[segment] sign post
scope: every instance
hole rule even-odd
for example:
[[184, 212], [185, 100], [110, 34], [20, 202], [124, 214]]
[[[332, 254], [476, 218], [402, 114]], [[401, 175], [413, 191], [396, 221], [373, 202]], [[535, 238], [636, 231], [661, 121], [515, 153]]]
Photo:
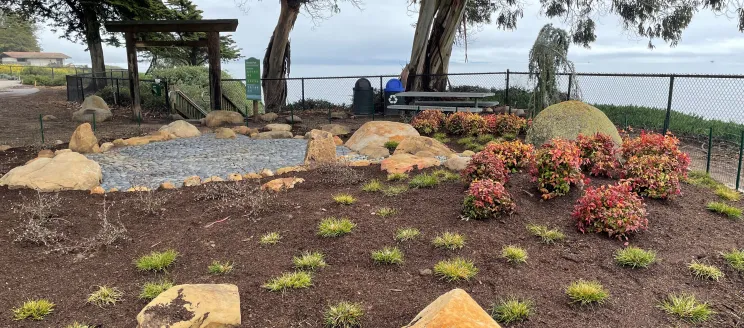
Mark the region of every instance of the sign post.
[[252, 100], [253, 109], [252, 110], [253, 119], [258, 121], [258, 103], [261, 99], [262, 94], [261, 89], [261, 82], [260, 61], [256, 58], [252, 57], [245, 60], [246, 91], [247, 100]]

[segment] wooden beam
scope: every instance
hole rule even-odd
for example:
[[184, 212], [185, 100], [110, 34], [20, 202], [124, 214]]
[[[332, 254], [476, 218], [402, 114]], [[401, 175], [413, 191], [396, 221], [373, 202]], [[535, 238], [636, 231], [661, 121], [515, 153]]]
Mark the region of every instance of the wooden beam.
[[217, 19], [215, 20], [165, 20], [143, 21], [113, 21], [105, 22], [104, 25], [108, 32], [132, 32], [136, 33], [143, 32], [235, 32], [238, 25], [238, 19]]
[[207, 47], [207, 39], [198, 39], [200, 40], [188, 41], [138, 41], [134, 43], [136, 48], [161, 47]]
[[210, 83], [211, 105], [211, 110], [221, 110], [221, 105], [222, 92], [221, 83], [221, 71], [220, 40], [218, 32], [207, 32], [208, 48], [209, 74]]
[[137, 120], [141, 119], [141, 110], [139, 86], [140, 82], [139, 79], [137, 58], [137, 54], [135, 44], [135, 34], [130, 32], [131, 33], [125, 33], [125, 37], [127, 58], [129, 77], [129, 83], [130, 95], [132, 100], [132, 104], [134, 119]]

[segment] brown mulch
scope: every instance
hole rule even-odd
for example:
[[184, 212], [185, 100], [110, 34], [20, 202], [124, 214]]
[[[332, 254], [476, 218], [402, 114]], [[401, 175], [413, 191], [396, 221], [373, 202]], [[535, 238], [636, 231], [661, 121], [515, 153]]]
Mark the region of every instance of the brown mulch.
[[[243, 327], [322, 327], [322, 314], [328, 304], [343, 300], [363, 303], [365, 327], [401, 327], [438, 296], [454, 288], [464, 288], [486, 309], [499, 298], [513, 295], [535, 300], [536, 313], [526, 322], [511, 327], [688, 327], [685, 323], [664, 314], [655, 306], [669, 293], [693, 292], [700, 300], [709, 301], [718, 313], [701, 327], [735, 327], [743, 324], [744, 302], [744, 279], [721, 259], [718, 252], [744, 247], [744, 225], [705, 211], [705, 203], [718, 198], [709, 191], [685, 184], [682, 196], [669, 201], [647, 200], [650, 223], [649, 231], [632, 237], [629, 244], [658, 251], [659, 262], [646, 269], [635, 270], [618, 267], [613, 261], [613, 253], [625, 243], [600, 235], [579, 233], [569, 214], [581, 191], [573, 190], [570, 195], [542, 202], [526, 174], [515, 174], [507, 186], [519, 209], [514, 215], [486, 221], [462, 221], [459, 216], [464, 187], [460, 182], [446, 183], [433, 189], [411, 190], [395, 198], [361, 191], [360, 185], [342, 186], [331, 184], [316, 171], [295, 174], [308, 180], [288, 192], [279, 194], [263, 214], [245, 218], [243, 209], [234, 207], [214, 208], [215, 201], [195, 201], [197, 195], [204, 192], [204, 186], [157, 193], [169, 198], [160, 215], [149, 215], [138, 209], [136, 194], [116, 193], [105, 196], [111, 206], [109, 218], [119, 218], [132, 240], [85, 255], [46, 253], [49, 248], [13, 242], [8, 230], [20, 224], [23, 220], [9, 208], [36, 194], [32, 191], [0, 189], [0, 221], [4, 230], [0, 232], [0, 305], [0, 327], [62, 327], [76, 320], [103, 327], [134, 327], [136, 314], [148, 303], [137, 298], [143, 283], [167, 277], [178, 283], [233, 283], [240, 288]], [[86, 192], [63, 192], [59, 228], [71, 242], [96, 235], [103, 196], [91, 196]], [[324, 252], [329, 266], [314, 274], [312, 288], [276, 293], [260, 288], [266, 280], [292, 270], [292, 257], [307, 250]], [[418, 272], [454, 255], [473, 260], [481, 272], [469, 282], [448, 283]], [[612, 294], [605, 305], [591, 307], [571, 306], [563, 288], [576, 279], [599, 280]], [[392, 238], [397, 228], [414, 226], [423, 232], [419, 240], [399, 245], [405, 254], [405, 263], [399, 267], [375, 265], [370, 258], [370, 251], [397, 244]], [[143, 254], [173, 248], [182, 254], [167, 274], [138, 273], [132, 261]], [[55, 312], [40, 322], [12, 322], [10, 309], [31, 298], [47, 298], [57, 304]], [[315, 235], [318, 221], [329, 216], [349, 217], [358, 225], [351, 235], [326, 240]], [[84, 303], [86, 298], [99, 284], [119, 287], [125, 294], [124, 302], [103, 308]], [[719, 282], [698, 281], [689, 274], [685, 265], [694, 259], [721, 267], [727, 276]], [[526, 223], [537, 223], [559, 228], [567, 234], [566, 242], [548, 246], [526, 232]], [[429, 241], [442, 231], [460, 232], [468, 238], [465, 248], [456, 252], [434, 249]], [[528, 264], [513, 266], [499, 258], [502, 246], [512, 244], [524, 246], [529, 253]], [[235, 271], [222, 277], [207, 274], [207, 267], [214, 259], [235, 261]], [[353, 194], [359, 201], [348, 207], [335, 204], [330, 197], [343, 191]], [[278, 230], [284, 238], [275, 246], [259, 246], [260, 235]], [[383, 205], [400, 210], [397, 215], [383, 219], [371, 213]], [[384, 178], [378, 167], [358, 168], [367, 178]], [[0, 162], [14, 161], [0, 152]], [[593, 185], [612, 181], [593, 178]]]

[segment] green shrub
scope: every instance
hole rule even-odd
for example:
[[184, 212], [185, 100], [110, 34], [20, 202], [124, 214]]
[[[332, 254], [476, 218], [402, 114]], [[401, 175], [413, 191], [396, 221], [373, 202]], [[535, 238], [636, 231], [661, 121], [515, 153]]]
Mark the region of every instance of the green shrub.
[[442, 143], [448, 143], [452, 140], [448, 138], [446, 133], [440, 132], [436, 133], [431, 137], [436, 140], [437, 140]]
[[377, 179], [373, 179], [363, 185], [362, 190], [366, 192], [378, 192], [382, 190], [383, 186], [381, 182]]
[[361, 327], [361, 318], [364, 314], [361, 304], [357, 303], [341, 302], [335, 305], [330, 305], [324, 316], [325, 326], [332, 328], [350, 328]]
[[469, 144], [473, 144], [476, 143], [475, 138], [473, 137], [465, 137], [458, 139], [456, 142], [457, 144], [465, 146]]
[[174, 286], [172, 282], [167, 280], [163, 280], [156, 282], [148, 282], [144, 284], [142, 290], [139, 295], [139, 299], [151, 300], [155, 298], [162, 293]]
[[263, 245], [270, 245], [277, 244], [281, 239], [282, 238], [279, 232], [269, 232], [261, 236], [259, 243]]
[[495, 218], [503, 214], [510, 214], [514, 212], [516, 206], [508, 192], [500, 182], [495, 181], [488, 179], [476, 180], [471, 183], [463, 202], [462, 211], [462, 216], [464, 220], [474, 219], [477, 220]]
[[696, 261], [692, 261], [692, 262], [688, 264], [688, 268], [691, 272], [695, 278], [701, 279], [705, 279], [717, 281], [724, 277], [724, 273], [719, 269], [715, 266], [703, 264]]
[[744, 272], [744, 249], [740, 250], [735, 249], [730, 252], [721, 254], [723, 257], [731, 267], [735, 270], [740, 272]]
[[525, 263], [527, 262], [528, 255], [526, 250], [517, 246], [509, 245], [502, 248], [502, 257], [505, 258], [507, 262], [516, 264]]
[[560, 139], [553, 139], [550, 143], [542, 145], [536, 152], [530, 168], [530, 173], [534, 181], [538, 181], [538, 189], [542, 194], [542, 198], [546, 200], [559, 196], [566, 195], [570, 190], [571, 184], [578, 184], [583, 182], [584, 177], [581, 171], [581, 152], [577, 145], [573, 142]]
[[231, 262], [227, 261], [223, 262], [215, 260], [208, 266], [208, 272], [211, 274], [217, 274], [217, 275], [230, 273], [233, 269], [235, 265]]
[[548, 244], [552, 244], [557, 241], [561, 241], [566, 237], [561, 231], [556, 228], [550, 229], [546, 226], [540, 225], [528, 224], [526, 227], [529, 232], [533, 235], [541, 238], [542, 242]]
[[614, 256], [615, 260], [619, 265], [623, 266], [627, 266], [633, 268], [647, 268], [651, 264], [655, 262], [656, 258], [656, 252], [651, 250], [644, 250], [640, 248], [631, 246], [625, 248], [617, 250]]
[[699, 303], [694, 295], [690, 294], [675, 295], [671, 294], [658, 306], [664, 311], [669, 314], [692, 323], [700, 323], [708, 320], [715, 312], [709, 307], [708, 303]]
[[710, 188], [712, 189], [721, 186], [721, 184], [713, 179], [709, 174], [702, 171], [692, 171], [688, 173], [688, 177], [687, 182], [694, 185], [699, 186]]
[[458, 233], [444, 232], [443, 233], [434, 238], [432, 242], [434, 246], [438, 248], [442, 248], [450, 250], [455, 250], [463, 248], [465, 244], [465, 237]]
[[476, 137], [476, 142], [480, 144], [486, 144], [492, 141], [496, 141], [496, 137], [490, 134], [481, 134]]
[[474, 143], [469, 143], [465, 145], [465, 148], [476, 153], [483, 151], [485, 148], [486, 147], [478, 143], [472, 142]]
[[337, 219], [333, 217], [328, 218], [324, 219], [319, 223], [318, 230], [318, 235], [328, 238], [331, 237], [337, 237], [342, 236], [351, 232], [357, 225], [351, 221], [347, 218]]
[[334, 201], [339, 204], [344, 205], [350, 205], [356, 202], [356, 200], [352, 195], [348, 194], [339, 194], [333, 196]]
[[732, 219], [739, 220], [742, 218], [742, 210], [738, 208], [729, 205], [722, 202], [709, 202], [707, 205], [707, 209], [713, 212], [722, 214]]
[[372, 252], [371, 256], [373, 260], [377, 263], [384, 264], [394, 264], [399, 265], [403, 263], [404, 259], [404, 255], [402, 251], [396, 247], [384, 247], [383, 249]]
[[739, 201], [741, 197], [741, 194], [737, 191], [722, 185], [715, 188], [714, 193], [721, 198], [728, 201]]
[[526, 321], [534, 311], [534, 302], [530, 300], [522, 300], [512, 297], [511, 297], [504, 300], [502, 300], [497, 304], [493, 305], [490, 312], [491, 316], [497, 321], [506, 324], [510, 324], [516, 322]]
[[418, 229], [414, 228], [401, 228], [396, 231], [395, 240], [402, 242], [416, 239], [420, 236], [420, 232]]
[[153, 252], [148, 255], [143, 256], [136, 260], [135, 264], [138, 270], [143, 271], [165, 271], [170, 265], [174, 263], [179, 254], [174, 249], [170, 249], [163, 252]]
[[100, 307], [107, 305], [112, 305], [122, 300], [123, 294], [118, 288], [114, 287], [103, 286], [99, 286], [97, 290], [89, 295], [87, 302], [96, 305]]
[[408, 174], [404, 173], [392, 173], [387, 175], [387, 181], [401, 181], [406, 179], [409, 177]]
[[383, 207], [376, 210], [375, 214], [382, 217], [386, 217], [394, 215], [398, 213], [398, 212], [396, 209], [387, 207]]
[[452, 181], [459, 181], [460, 179], [460, 175], [456, 173], [446, 169], [438, 169], [430, 173], [434, 176], [439, 180], [443, 182]]
[[434, 267], [434, 273], [442, 279], [448, 281], [468, 280], [475, 276], [478, 272], [478, 270], [472, 261], [457, 257], [453, 259], [440, 261]]
[[296, 271], [298, 272], [287, 273], [283, 273], [280, 277], [273, 278], [263, 285], [263, 287], [271, 291], [283, 291], [289, 289], [298, 289], [309, 288], [312, 284], [312, 276], [310, 273], [303, 271]]
[[572, 303], [577, 303], [584, 305], [595, 303], [600, 304], [604, 303], [609, 296], [609, 294], [598, 281], [591, 281], [579, 280], [571, 283], [566, 289], [566, 293], [572, 301]]
[[13, 320], [17, 320], [16, 321], [28, 319], [35, 320], [43, 320], [45, 316], [49, 315], [54, 311], [55, 304], [48, 300], [44, 299], [37, 300], [29, 300], [25, 302], [19, 307], [12, 309], [13, 315]]
[[390, 152], [394, 152], [397, 147], [398, 147], [399, 143], [400, 142], [396, 141], [391, 140], [384, 143], [384, 147], [388, 149]]
[[294, 256], [293, 261], [295, 268], [306, 271], [313, 271], [316, 269], [323, 268], [327, 266], [324, 254], [319, 252], [310, 252], [306, 251], [300, 256]]
[[577, 202], [571, 215], [577, 222], [578, 229], [582, 232], [607, 233], [608, 236], [627, 240], [630, 235], [647, 229], [648, 223], [646, 208], [641, 198], [633, 192], [630, 185], [625, 183], [610, 185], [603, 185], [597, 188], [591, 186], [585, 190], [584, 194]]
[[419, 174], [413, 177], [409, 182], [409, 187], [414, 188], [432, 188], [439, 184], [439, 180], [433, 175], [428, 174], [424, 172], [423, 174]]

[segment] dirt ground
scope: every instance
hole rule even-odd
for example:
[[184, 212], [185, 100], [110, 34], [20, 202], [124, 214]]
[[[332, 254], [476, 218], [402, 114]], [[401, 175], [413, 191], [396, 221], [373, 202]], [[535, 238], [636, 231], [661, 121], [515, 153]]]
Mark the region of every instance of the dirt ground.
[[[217, 200], [198, 200], [205, 192], [205, 186], [155, 193], [168, 198], [158, 215], [144, 213], [141, 199], [135, 193], [113, 193], [104, 198], [110, 206], [109, 219], [116, 218], [126, 227], [129, 239], [86, 255], [47, 253], [48, 247], [13, 242], [9, 230], [23, 223], [21, 218], [10, 209], [37, 195], [33, 191], [0, 189], [0, 217], [0, 264], [0, 327], [61, 327], [76, 320], [103, 327], [135, 327], [135, 316], [147, 302], [136, 298], [143, 283], [166, 277], [178, 283], [231, 283], [239, 286], [243, 327], [322, 327], [322, 313], [328, 304], [343, 300], [363, 303], [365, 313], [363, 327], [402, 327], [426, 305], [452, 288], [465, 288], [485, 309], [501, 297], [515, 296], [533, 299], [537, 312], [526, 322], [509, 327], [693, 327], [664, 314], [656, 306], [668, 293], [692, 293], [711, 304], [718, 314], [700, 327], [737, 327], [744, 324], [744, 277], [727, 266], [718, 253], [744, 246], [744, 225], [705, 211], [705, 203], [718, 198], [709, 191], [685, 184], [682, 196], [668, 201], [648, 200], [649, 231], [632, 237], [628, 244], [658, 251], [659, 262], [647, 269], [635, 270], [618, 267], [613, 261], [613, 253], [625, 243], [600, 235], [579, 233], [569, 215], [580, 192], [542, 202], [526, 174], [514, 174], [507, 186], [517, 205], [515, 215], [487, 221], [462, 221], [459, 216], [465, 185], [459, 182], [445, 183], [433, 189], [411, 190], [395, 198], [361, 191], [361, 184], [341, 186], [332, 183], [333, 177], [313, 171], [295, 174], [308, 180], [271, 200], [262, 214], [246, 217], [244, 207], [230, 207]], [[96, 235], [104, 196], [92, 196], [85, 192], [63, 192], [58, 228], [67, 237], [66, 244]], [[266, 280], [292, 270], [292, 257], [306, 251], [323, 251], [330, 266], [315, 273], [310, 289], [273, 293], [260, 287]], [[473, 260], [481, 272], [469, 282], [448, 283], [419, 272], [455, 255]], [[593, 307], [572, 306], [562, 290], [575, 279], [599, 280], [612, 293], [608, 303]], [[371, 251], [395, 245], [394, 232], [400, 227], [415, 227], [423, 231], [420, 240], [397, 245], [405, 252], [405, 264], [396, 267], [375, 265], [370, 258]], [[11, 322], [10, 309], [27, 299], [44, 297], [58, 304], [53, 314], [40, 322]], [[138, 273], [132, 261], [143, 254], [172, 248], [182, 254], [166, 274]], [[350, 217], [358, 226], [350, 235], [334, 239], [316, 237], [317, 222], [329, 216]], [[103, 308], [84, 303], [86, 298], [99, 284], [118, 287], [125, 293], [124, 302]], [[560, 228], [567, 236], [566, 241], [549, 247], [528, 234], [524, 226], [530, 222]], [[696, 281], [685, 268], [692, 259], [716, 265], [727, 274], [720, 282]], [[464, 249], [452, 252], [432, 248], [431, 239], [443, 230], [463, 233], [468, 240]], [[513, 266], [499, 258], [501, 247], [512, 243], [528, 249], [528, 264]], [[207, 274], [207, 267], [214, 260], [235, 261], [234, 272], [220, 277]], [[284, 238], [276, 246], [259, 246], [258, 237], [267, 232], [279, 230]], [[0, 153], [0, 163], [25, 161], [35, 154], [15, 149], [12, 154]], [[359, 200], [351, 206], [336, 205], [330, 196], [347, 191]], [[354, 169], [367, 179], [384, 177], [378, 166]], [[400, 213], [386, 219], [371, 214], [384, 206], [396, 208]], [[611, 181], [593, 178], [593, 185]]]

